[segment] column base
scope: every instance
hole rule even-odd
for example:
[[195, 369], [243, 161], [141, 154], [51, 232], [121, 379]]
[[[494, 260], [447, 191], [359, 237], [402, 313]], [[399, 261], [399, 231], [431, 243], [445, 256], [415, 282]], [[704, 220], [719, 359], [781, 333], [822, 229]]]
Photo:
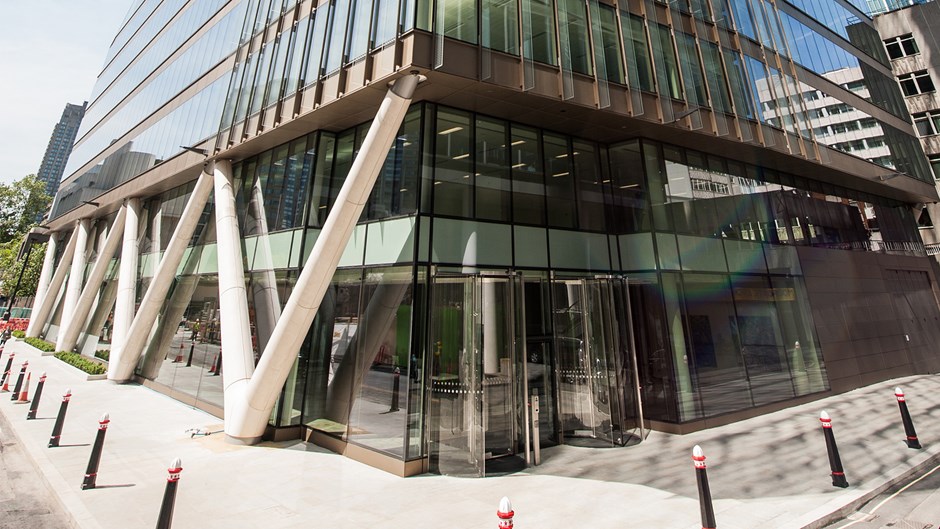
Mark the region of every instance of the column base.
[[255, 445], [261, 442], [262, 438], [261, 436], [247, 438], [235, 437], [225, 433], [225, 439], [226, 443], [235, 445], [248, 446]]

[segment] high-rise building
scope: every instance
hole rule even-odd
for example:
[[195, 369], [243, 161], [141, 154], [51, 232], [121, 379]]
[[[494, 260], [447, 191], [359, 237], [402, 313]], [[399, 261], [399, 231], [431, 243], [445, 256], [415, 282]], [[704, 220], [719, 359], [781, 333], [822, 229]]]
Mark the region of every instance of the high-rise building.
[[[923, 148], [936, 178], [940, 176], [940, 96], [937, 92], [937, 85], [940, 81], [940, 57], [935, 55], [939, 45], [935, 36], [940, 29], [940, 4], [929, 0], [913, 3], [904, 2], [901, 6], [874, 17], [875, 25], [881, 35], [895, 75], [898, 80]], [[940, 220], [940, 203], [925, 203], [918, 217], [921, 235], [930, 255], [940, 255], [940, 224], [935, 223], [934, 219]]]
[[109, 378], [137, 380], [225, 418], [226, 434], [235, 441], [299, 437], [403, 476], [426, 471], [474, 476], [511, 468], [528, 458], [531, 444], [630, 445], [650, 428], [685, 433], [895, 377], [939, 370], [940, 316], [932, 290], [937, 279], [918, 236], [914, 205], [937, 200], [932, 176], [865, 0], [521, 0], [337, 0], [333, 2], [278, 0], [137, 0], [112, 45], [49, 220], [53, 242], [29, 332], [86, 354], [110, 344]]
[[37, 175], [39, 180], [46, 184], [46, 192], [50, 197], [55, 195], [62, 177], [87, 106], [87, 101], [81, 105], [67, 104], [58, 123], [54, 129]]

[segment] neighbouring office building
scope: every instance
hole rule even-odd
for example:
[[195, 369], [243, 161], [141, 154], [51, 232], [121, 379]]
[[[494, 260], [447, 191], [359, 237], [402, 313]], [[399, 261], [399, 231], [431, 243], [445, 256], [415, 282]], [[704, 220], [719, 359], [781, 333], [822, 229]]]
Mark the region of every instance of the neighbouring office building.
[[36, 177], [46, 184], [46, 193], [51, 196], [55, 195], [61, 180], [87, 105], [86, 101], [83, 105], [67, 104], [59, 121], [55, 126]]
[[300, 437], [400, 475], [430, 472], [477, 476], [514, 467], [538, 437], [540, 444], [629, 445], [649, 428], [682, 433], [744, 418], [890, 378], [940, 370], [936, 275], [917, 234], [916, 205], [937, 200], [933, 179], [882, 43], [863, 0], [519, 0], [338, 0], [327, 2], [276, 0], [137, 0], [111, 46], [48, 223], [53, 234], [29, 332], [86, 354], [110, 346], [109, 379], [136, 380], [224, 417], [227, 435], [234, 441]]
[[[940, 4], [930, 1], [921, 1], [914, 3], [905, 2], [874, 18], [875, 27], [881, 35], [895, 75], [898, 80], [917, 133], [935, 176], [940, 175], [940, 96], [937, 92], [935, 83], [940, 83], [940, 57], [936, 56], [937, 42], [935, 35], [940, 29]], [[940, 225], [934, 224], [934, 218], [940, 219], [940, 205], [935, 202], [925, 204], [918, 214], [918, 224], [929, 255], [940, 255]]]

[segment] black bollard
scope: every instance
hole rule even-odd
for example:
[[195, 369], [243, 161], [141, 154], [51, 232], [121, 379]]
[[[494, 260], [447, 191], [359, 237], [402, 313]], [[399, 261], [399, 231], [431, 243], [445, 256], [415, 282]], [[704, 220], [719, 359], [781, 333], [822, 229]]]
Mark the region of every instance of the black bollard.
[[396, 366], [394, 373], [391, 403], [389, 412], [394, 412], [399, 411], [399, 404], [400, 382], [400, 369]]
[[11, 401], [16, 401], [20, 393], [25, 376], [28, 365], [28, 360], [22, 364], [21, 369], [14, 387], [11, 397]]
[[15, 357], [15, 353], [11, 353], [8, 358], [7, 363], [2, 375], [2, 379], [0, 379], [0, 386], [6, 386], [8, 383], [8, 379], [10, 375], [10, 371]]
[[45, 380], [46, 380], [46, 374], [47, 373], [43, 372], [39, 380], [33, 399], [32, 399], [30, 408], [27, 415], [27, 420], [35, 419], [37, 414], [40, 400]]
[[831, 419], [827, 412], [823, 411], [819, 414], [826, 442], [828, 455], [831, 471], [832, 485], [836, 487], [845, 488], [849, 486], [845, 476], [832, 428]]
[[65, 418], [71, 394], [70, 389], [68, 389], [63, 397], [63, 398], [54, 426], [49, 442], [48, 447], [58, 447]]
[[173, 515], [176, 493], [181, 470], [181, 460], [178, 458], [173, 461], [168, 469], [169, 474], [162, 503], [157, 522], [156, 529], [170, 529]]
[[191, 345], [186, 365], [186, 367], [191, 367], [194, 353], [194, 347], [195, 343], [194, 340], [191, 344]]
[[110, 421], [108, 413], [104, 413], [99, 422], [99, 428], [95, 439], [82, 485], [81, 490], [92, 489], [96, 487], [96, 479], [106, 432]]
[[897, 399], [906, 436], [906, 442], [909, 448], [914, 449], [921, 449], [922, 447], [919, 442], [906, 402], [904, 394], [901, 388], [897, 387], [895, 390], [895, 395]]
[[714, 529], [716, 526], [714, 511], [706, 470], [705, 457], [700, 446], [696, 445], [693, 449], [692, 458], [694, 465], [700, 505], [700, 510], [702, 525], [703, 529]]

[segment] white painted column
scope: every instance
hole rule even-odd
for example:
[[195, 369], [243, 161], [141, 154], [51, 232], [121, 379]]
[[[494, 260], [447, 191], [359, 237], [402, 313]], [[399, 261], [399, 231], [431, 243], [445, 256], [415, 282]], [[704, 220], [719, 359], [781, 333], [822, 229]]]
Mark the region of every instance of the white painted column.
[[226, 416], [225, 429], [227, 437], [234, 442], [255, 443], [261, 438], [276, 400], [292, 367], [338, 264], [343, 251], [359, 218], [394, 139], [399, 130], [421, 77], [416, 71], [395, 81], [387, 93], [367, 134], [329, 215], [260, 360], [248, 386], [245, 398], [241, 402], [226, 403]]
[[59, 334], [70, 325], [73, 318], [75, 308], [82, 291], [86, 261], [87, 247], [91, 225], [89, 219], [80, 219], [75, 228], [78, 234], [75, 250], [72, 259], [63, 304], [62, 319]]
[[119, 210], [104, 242], [103, 246], [99, 251], [95, 262], [71, 316], [64, 325], [57, 337], [56, 351], [70, 351], [74, 348], [86, 322], [93, 302], [99, 293], [102, 282], [111, 260], [120, 242], [125, 226], [125, 219], [127, 206], [123, 205]]
[[125, 204], [126, 214], [123, 235], [117, 291], [112, 327], [111, 352], [109, 364], [109, 372], [113, 369], [110, 364], [118, 365], [120, 357], [114, 354], [124, 346], [128, 330], [134, 317], [136, 298], [136, 290], [139, 255], [138, 235], [140, 212], [140, 200], [136, 198], [127, 199]]
[[212, 176], [203, 171], [200, 175], [153, 277], [130, 327], [124, 345], [117, 348], [118, 362], [109, 362], [116, 365], [113, 371], [109, 369], [108, 380], [124, 382], [132, 378], [134, 369], [150, 335], [155, 320], [166, 298], [167, 293], [175, 277], [177, 269], [205, 206], [212, 189]]
[[222, 365], [226, 424], [230, 413], [239, 407], [228, 403], [244, 402], [244, 395], [254, 369], [254, 358], [251, 339], [240, 232], [237, 217], [231, 162], [227, 160], [218, 160], [214, 165], [215, 209], [218, 267]]
[[[54, 271], [54, 262], [58, 244], [58, 232], [51, 232], [48, 240], [42, 267], [35, 295], [31, 314], [37, 313], [49, 289], [49, 287]], [[34, 326], [35, 318], [31, 316], [27, 329], [27, 336]]]
[[54, 305], [69, 269], [66, 264], [71, 262], [75, 249], [78, 236], [78, 230], [76, 226], [72, 233], [61, 257], [58, 268], [56, 268], [47, 290], [39, 307], [31, 315], [31, 320], [29, 328], [27, 332], [27, 337], [39, 337], [48, 319], [52, 313]]

